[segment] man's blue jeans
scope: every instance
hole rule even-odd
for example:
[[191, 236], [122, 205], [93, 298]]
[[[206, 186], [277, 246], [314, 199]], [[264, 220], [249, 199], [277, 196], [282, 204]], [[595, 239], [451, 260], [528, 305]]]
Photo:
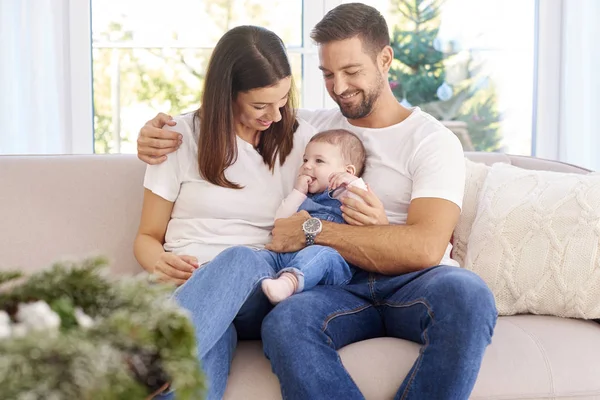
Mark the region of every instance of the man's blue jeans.
[[388, 336], [410, 340], [422, 345], [418, 358], [396, 394], [395, 399], [414, 399], [457, 400], [468, 399], [475, 382], [485, 350], [491, 340], [497, 317], [494, 299], [490, 290], [478, 276], [469, 271], [455, 267], [438, 266], [421, 271], [391, 277], [359, 271], [347, 286], [322, 286], [293, 296], [281, 303], [267, 315], [262, 325], [262, 336], [264, 349], [280, 382], [284, 399], [343, 399], [348, 400], [364, 398], [340, 361], [337, 350], [351, 343], [372, 338]]
[[[175, 292], [175, 300], [190, 312], [195, 329], [201, 363], [209, 381], [208, 400], [222, 399], [237, 339], [258, 339], [261, 328], [264, 349], [281, 384], [284, 399], [363, 399], [362, 395], [342, 365], [336, 350], [350, 343], [374, 337], [390, 336], [408, 339], [423, 345], [420, 356], [399, 390], [397, 399], [467, 399], [473, 387], [485, 348], [490, 342], [497, 315], [492, 294], [482, 280], [471, 272], [455, 267], [436, 267], [395, 277], [389, 277], [358, 271], [347, 286], [321, 286], [295, 295], [281, 303], [269, 313], [272, 307], [260, 289], [260, 281], [277, 275], [264, 252], [236, 246], [224, 251], [211, 262], [197, 269], [190, 279]], [[172, 398], [172, 394], [160, 398]]]

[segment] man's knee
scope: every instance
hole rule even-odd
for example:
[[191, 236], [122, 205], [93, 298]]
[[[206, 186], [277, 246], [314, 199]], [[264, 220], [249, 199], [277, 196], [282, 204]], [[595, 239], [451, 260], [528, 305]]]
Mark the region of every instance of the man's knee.
[[318, 307], [315, 307], [315, 299], [312, 295], [312, 291], [307, 291], [293, 296], [277, 305], [263, 320], [261, 333], [264, 342], [269, 343], [281, 342], [284, 343], [292, 343], [300, 341], [320, 331], [324, 318]]
[[431, 283], [433, 284], [432, 291], [436, 293], [434, 309], [438, 309], [445, 313], [453, 314], [453, 317], [461, 320], [465, 323], [470, 323], [495, 322], [497, 314], [494, 297], [491, 291], [483, 280], [478, 276], [470, 271], [454, 267], [440, 267], [444, 269], [438, 277]]

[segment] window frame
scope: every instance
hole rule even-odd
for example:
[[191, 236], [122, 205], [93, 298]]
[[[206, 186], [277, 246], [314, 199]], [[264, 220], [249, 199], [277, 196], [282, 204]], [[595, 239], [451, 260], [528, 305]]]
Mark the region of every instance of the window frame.
[[70, 95], [71, 119], [71, 154], [94, 154], [94, 123], [93, 100], [92, 61], [91, 20], [91, 1], [69, 0], [68, 6], [69, 20], [69, 35], [67, 39], [69, 43], [70, 77], [70, 90], [66, 95]]
[[534, 79], [534, 95], [532, 137], [532, 156], [556, 160], [560, 160], [560, 131], [561, 97], [563, 37], [563, 0], [536, 0], [536, 15]]

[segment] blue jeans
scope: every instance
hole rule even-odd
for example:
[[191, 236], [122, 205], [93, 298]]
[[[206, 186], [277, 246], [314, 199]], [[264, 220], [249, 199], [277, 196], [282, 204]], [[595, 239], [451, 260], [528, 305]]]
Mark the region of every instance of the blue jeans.
[[386, 336], [406, 339], [422, 345], [419, 356], [396, 394], [395, 399], [416, 399], [457, 400], [468, 399], [475, 382], [484, 352], [491, 340], [497, 317], [494, 299], [486, 284], [474, 273], [455, 267], [440, 266], [392, 277], [358, 271], [348, 286], [321, 286], [293, 296], [278, 305], [265, 318], [262, 325], [262, 337], [264, 349], [280, 382], [283, 398], [289, 400], [365, 399], [340, 361], [337, 350], [357, 341]]
[[318, 285], [345, 285], [350, 281], [356, 268], [351, 267], [336, 250], [326, 246], [312, 245], [293, 253], [277, 253], [266, 250], [261, 251], [265, 259], [272, 265], [278, 276], [285, 272], [292, 272], [298, 278], [299, 284], [297, 292], [311, 289]]
[[[195, 329], [199, 360], [207, 378], [208, 384], [207, 400], [219, 400], [223, 398], [233, 356], [238, 339], [256, 340], [260, 338], [261, 324], [266, 314], [271, 310], [272, 306], [262, 292], [260, 283], [264, 278], [275, 277], [276, 272], [267, 260], [269, 256], [263, 251], [258, 251], [243, 247], [233, 247], [222, 252], [210, 262], [197, 269], [187, 281], [175, 291], [174, 297], [178, 304], [189, 311]], [[175, 391], [158, 396], [157, 399], [175, 399], [176, 387]]]

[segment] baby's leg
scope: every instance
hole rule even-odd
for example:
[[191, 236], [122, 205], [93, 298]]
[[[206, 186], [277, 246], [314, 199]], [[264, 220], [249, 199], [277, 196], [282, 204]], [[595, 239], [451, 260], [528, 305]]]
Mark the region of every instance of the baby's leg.
[[287, 266], [278, 273], [278, 279], [265, 279], [262, 283], [263, 291], [272, 303], [276, 304], [295, 293], [312, 288], [318, 284], [331, 285], [343, 285], [349, 282], [353, 274], [353, 270], [338, 252], [327, 246], [311, 245], [296, 253], [284, 253], [279, 255], [280, 259], [278, 264]]

